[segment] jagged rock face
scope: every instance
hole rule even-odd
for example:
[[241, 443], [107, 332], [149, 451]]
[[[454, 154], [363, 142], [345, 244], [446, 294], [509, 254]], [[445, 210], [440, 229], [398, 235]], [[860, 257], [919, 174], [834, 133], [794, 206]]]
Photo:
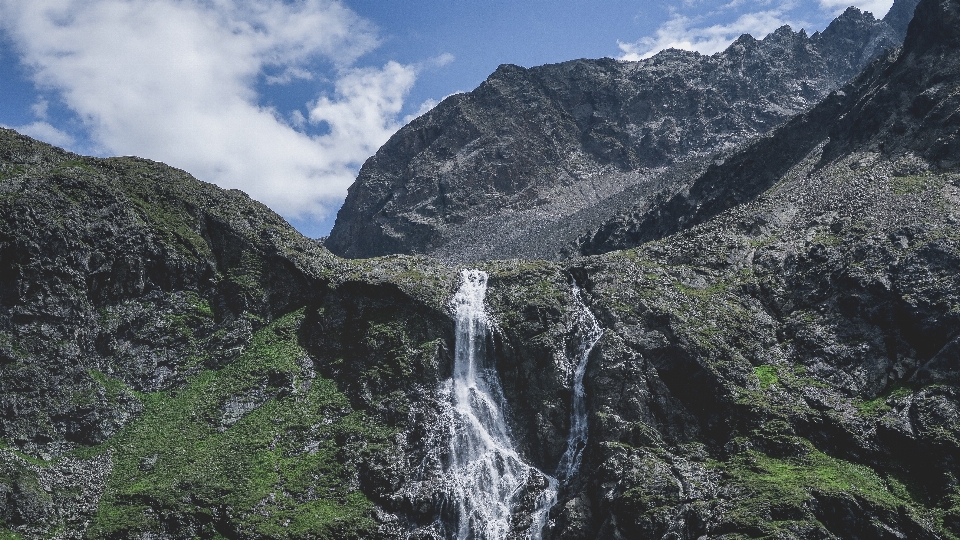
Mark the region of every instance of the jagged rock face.
[[[0, 201], [0, 326], [4, 372], [0, 437], [40, 453], [57, 455], [68, 449], [56, 446], [65, 440], [75, 444], [97, 444], [114, 434], [122, 419], [139, 409], [134, 399], [108, 404], [91, 371], [120, 378], [135, 391], [154, 391], [167, 388], [183, 375], [175, 364], [183, 357], [222, 347], [225, 358], [251, 328], [243, 313], [265, 320], [288, 310], [291, 301], [309, 293], [303, 270], [293, 268], [285, 251], [315, 249], [287, 232], [275, 232], [284, 223], [278, 216], [238, 192], [226, 192], [191, 180], [184, 172], [144, 160], [122, 158], [99, 160], [69, 154], [3, 130], [0, 174], [4, 177]], [[26, 390], [44, 400], [22, 400]], [[84, 380], [78, 388], [68, 381]], [[224, 333], [210, 341], [219, 329]]]
[[[691, 539], [736, 534], [790, 538], [937, 538], [956, 533], [955, 506], [958, 426], [956, 372], [956, 338], [960, 321], [955, 311], [960, 263], [960, 175], [955, 169], [903, 177], [904, 158], [889, 159], [872, 152], [856, 153], [822, 164], [822, 145], [758, 201], [736, 207], [682, 233], [637, 248], [591, 259], [580, 270], [607, 334], [598, 347], [589, 381], [596, 441], [580, 486], [556, 517], [561, 526], [556, 538], [660, 537], [672, 532]], [[897, 509], [912, 497], [928, 501], [903, 514]], [[898, 497], [897, 482], [917, 482]], [[856, 493], [838, 485], [858, 485]]]
[[883, 20], [889, 24], [896, 32], [901, 41], [904, 39], [907, 33], [909, 24], [913, 18], [916, 7], [920, 0], [907, 0], [905, 1], [899, 1], [895, 2]]
[[627, 248], [669, 235], [704, 221], [736, 205], [753, 200], [772, 186], [820, 145], [825, 144], [823, 162], [857, 151], [873, 151], [895, 156], [910, 153], [923, 158], [905, 158], [899, 167], [902, 174], [919, 174], [932, 165], [949, 169], [956, 166], [959, 144], [956, 117], [958, 105], [956, 90], [960, 64], [955, 53], [958, 37], [950, 7], [932, 8], [928, 4], [923, 9], [919, 8], [902, 51], [872, 65], [854, 81], [810, 111], [797, 116], [768, 137], [755, 142], [746, 150], [712, 165], [683, 192], [646, 203], [612, 218], [576, 243], [576, 249], [583, 254], [594, 254]]
[[[0, 520], [26, 537], [81, 538], [96, 512], [118, 507], [117, 485], [131, 482], [130, 471], [162, 471], [172, 466], [161, 444], [138, 446], [128, 424], [171, 406], [148, 398], [182, 392], [198, 374], [236, 365], [256, 332], [314, 295], [334, 257], [291, 229], [278, 215], [240, 193], [201, 183], [169, 166], [134, 158], [94, 159], [75, 155], [0, 129], [0, 440], [3, 447], [0, 470]], [[213, 426], [232, 425], [238, 416], [284, 392], [284, 377], [266, 381], [256, 380], [214, 406], [225, 408], [222, 418], [214, 413]], [[139, 500], [151, 500], [159, 521], [189, 537], [192, 511], [168, 507], [148, 490], [139, 492]], [[149, 441], [192, 441], [182, 422], [158, 429]], [[124, 537], [123, 520], [107, 519], [97, 522], [94, 537]], [[141, 513], [129, 514], [133, 523], [148, 518]]]
[[[946, 120], [960, 113], [954, 94], [960, 79], [956, 68], [960, 4], [955, 0], [922, 1], [900, 57], [876, 66], [840, 94], [713, 171], [688, 197], [674, 199], [675, 214], [650, 217], [647, 226], [686, 230], [627, 252], [613, 252], [580, 269], [606, 326], [616, 330], [600, 344], [591, 380], [598, 440], [583, 485], [558, 512], [560, 538], [752, 535], [786, 538], [942, 538], [958, 534], [956, 469], [958, 463], [957, 340], [960, 324], [955, 308], [960, 267], [960, 175], [952, 148], [960, 126]], [[904, 513], [906, 499], [926, 501]], [[898, 482], [916, 482], [898, 496]], [[742, 181], [760, 174], [759, 188]], [[787, 160], [779, 173], [771, 156]], [[836, 486], [859, 485], [856, 495]]]
[[[439, 386], [451, 369], [454, 329], [448, 304], [458, 273], [431, 260], [408, 258], [346, 263], [297, 233], [272, 212], [240, 193], [203, 184], [170, 167], [134, 158], [102, 159], [80, 157], [4, 130], [0, 134], [0, 464], [0, 535], [76, 538], [362, 538], [403, 536], [411, 527], [435, 522], [444, 502], [433, 495], [441, 479], [421, 467], [441, 409]], [[506, 312], [497, 340], [509, 395], [516, 401], [519, 433], [535, 433], [519, 443], [535, 462], [553, 463], [562, 451], [568, 412], [568, 382], [553, 367], [569, 332], [569, 306], [558, 305], [553, 293], [541, 298], [531, 293], [550, 281], [553, 292], [569, 287], [569, 277], [558, 268], [522, 265], [513, 271], [500, 267], [491, 301], [512, 311], [519, 296], [529, 304], [522, 318]], [[552, 326], [548, 334], [541, 327], [540, 312]]]
[[895, 28], [851, 8], [822, 32], [810, 36], [784, 27], [760, 41], [743, 35], [725, 51], [712, 56], [668, 49], [646, 61], [580, 60], [528, 69], [505, 65], [475, 91], [451, 97], [398, 132], [362, 169], [326, 243], [333, 253], [352, 258], [398, 253], [423, 253], [449, 260], [475, 260], [516, 257], [556, 258], [567, 243], [621, 209], [662, 192], [675, 193], [700, 172], [712, 155], [734, 149], [813, 105], [858, 72], [877, 54], [900, 43]]

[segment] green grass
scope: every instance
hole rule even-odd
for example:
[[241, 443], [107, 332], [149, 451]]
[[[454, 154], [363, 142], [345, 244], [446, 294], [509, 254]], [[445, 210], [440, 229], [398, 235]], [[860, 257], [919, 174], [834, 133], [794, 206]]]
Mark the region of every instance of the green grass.
[[63, 171], [69, 169], [79, 168], [89, 173], [96, 174], [97, 172], [95, 169], [83, 161], [81, 160], [69, 160], [59, 164], [56, 170], [59, 171]]
[[208, 301], [199, 297], [196, 293], [187, 291], [187, 305], [179, 311], [164, 316], [164, 322], [171, 331], [170, 339], [181, 339], [187, 341], [191, 346], [195, 346], [198, 342], [197, 334], [209, 331], [214, 320], [213, 311]]
[[194, 311], [199, 317], [213, 319], [214, 317], [214, 313], [212, 308], [209, 302], [205, 299], [200, 299], [194, 306]]
[[44, 468], [49, 467], [51, 463], [45, 460], [24, 453], [16, 449], [6, 441], [0, 439], [0, 450], [5, 450], [9, 452], [30, 464], [35, 466]]
[[0, 527], [0, 540], [22, 540], [22, 536], [1, 526]]
[[6, 180], [22, 174], [26, 171], [26, 168], [22, 166], [14, 166], [6, 168], [0, 172], [0, 181]]
[[696, 288], [683, 285], [679, 282], [675, 282], [676, 287], [684, 294], [702, 301], [710, 301], [715, 297], [723, 294], [727, 292], [729, 284], [723, 282], [713, 283], [703, 288]]
[[754, 372], [762, 389], [766, 389], [774, 385], [779, 383], [778, 371], [775, 366], [763, 365], [754, 368]]
[[114, 403], [118, 401], [120, 397], [124, 392], [128, 391], [126, 385], [122, 382], [116, 379], [111, 378], [99, 371], [92, 369], [88, 370], [88, 374], [103, 387], [108, 401]]
[[[297, 343], [297, 331], [303, 316], [302, 310], [278, 320], [256, 334], [246, 352], [234, 363], [218, 371], [204, 371], [191, 378], [188, 385], [181, 390], [141, 395], [145, 408], [144, 414], [107, 445], [114, 451], [115, 466], [91, 529], [91, 537], [124, 536], [162, 529], [154, 512], [177, 512], [197, 522], [209, 522], [209, 513], [215, 508], [226, 509], [230, 528], [239, 534], [276, 538], [359, 538], [369, 534], [375, 524], [371, 516], [372, 504], [353, 484], [358, 461], [388, 445], [392, 432], [377, 425], [361, 412], [351, 410], [348, 400], [329, 379], [314, 378], [300, 368], [305, 352]], [[252, 402], [248, 412], [233, 423], [224, 423], [226, 403], [231, 402]]]
[[[801, 458], [779, 459], [751, 450], [736, 456], [728, 462], [714, 465], [722, 470], [731, 485], [744, 495], [730, 515], [730, 519], [746, 527], [769, 535], [792, 521], [808, 521], [816, 518], [810, 514], [808, 501], [816, 496], [855, 497], [891, 512], [898, 512], [900, 507], [917, 508], [916, 503], [900, 482], [883, 478], [868, 467], [834, 458], [815, 450]], [[769, 521], [768, 516], [784, 516], [784, 522]]]
[[826, 230], [819, 230], [814, 238], [812, 242], [828, 247], [836, 247], [843, 243], [843, 239], [838, 235]]
[[205, 239], [197, 233], [197, 220], [183, 209], [163, 200], [152, 200], [152, 196], [135, 192], [127, 194], [140, 211], [143, 218], [160, 236], [164, 243], [176, 250], [188, 256], [196, 255], [205, 256], [209, 254], [210, 249]]
[[938, 176], [932, 175], [912, 175], [908, 176], [896, 176], [891, 179], [891, 186], [894, 193], [898, 195], [902, 195], [917, 194], [942, 185], [942, 181]]
[[673, 282], [679, 294], [653, 301], [673, 316], [676, 324], [676, 329], [686, 335], [702, 349], [703, 353], [712, 358], [742, 358], [741, 352], [752, 334], [752, 319], [749, 310], [745, 309], [730, 292], [735, 283], [725, 282], [715, 282], [703, 288], [688, 287], [678, 282]]
[[856, 401], [854, 404], [862, 415], [869, 416], [879, 416], [891, 410], [891, 406], [887, 403], [891, 399], [899, 399], [908, 396], [913, 393], [915, 389], [909, 385], [899, 384], [873, 399], [864, 401]]

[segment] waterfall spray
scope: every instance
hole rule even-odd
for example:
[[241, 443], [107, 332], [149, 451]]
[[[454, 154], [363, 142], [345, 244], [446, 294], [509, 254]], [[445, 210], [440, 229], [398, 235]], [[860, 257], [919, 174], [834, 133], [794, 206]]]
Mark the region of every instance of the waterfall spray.
[[457, 507], [457, 523], [455, 537], [459, 540], [498, 540], [507, 538], [511, 531], [511, 521], [517, 501], [523, 493], [532, 474], [542, 474], [523, 462], [513, 445], [505, 414], [506, 406], [497, 372], [486, 350], [489, 323], [484, 304], [488, 274], [475, 270], [466, 270], [461, 273], [462, 285], [452, 301], [456, 316], [456, 343], [453, 376], [451, 385], [452, 417], [450, 424], [450, 460], [445, 472], [449, 482], [451, 499]]
[[[448, 459], [443, 467], [448, 501], [454, 508], [455, 522], [443, 528], [445, 537], [460, 540], [500, 540], [525, 536], [531, 540], [540, 540], [551, 509], [556, 504], [559, 487], [578, 473], [587, 437], [587, 417], [583, 381], [590, 353], [602, 334], [599, 324], [583, 302], [579, 288], [573, 283], [572, 288], [576, 308], [574, 324], [579, 338], [576, 366], [572, 382], [571, 427], [566, 449], [557, 470], [557, 478], [549, 476], [524, 462], [514, 447], [507, 421], [506, 405], [499, 377], [487, 348], [491, 324], [484, 305], [488, 275], [479, 270], [464, 270], [461, 274], [461, 285], [451, 304], [456, 320], [454, 369], [451, 380], [446, 383], [444, 393], [448, 398]], [[533, 489], [539, 490], [531, 516], [531, 525], [525, 533], [515, 531], [512, 522], [519, 498]]]

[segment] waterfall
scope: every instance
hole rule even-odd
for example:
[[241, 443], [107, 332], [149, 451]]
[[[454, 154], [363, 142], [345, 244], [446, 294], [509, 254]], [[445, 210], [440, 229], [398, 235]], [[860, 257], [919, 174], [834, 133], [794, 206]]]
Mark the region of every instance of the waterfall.
[[579, 332], [583, 332], [579, 340], [578, 347], [577, 364], [572, 385], [573, 392], [571, 410], [570, 431], [567, 442], [567, 447], [562, 457], [557, 470], [557, 477], [562, 482], [566, 482], [578, 472], [581, 464], [583, 450], [587, 441], [588, 426], [584, 386], [584, 378], [590, 353], [602, 336], [603, 331], [595, 317], [582, 300], [580, 288], [573, 282], [571, 283], [576, 309], [576, 316], [575, 325]]
[[[573, 284], [573, 295], [577, 307], [575, 325], [580, 338], [576, 369], [573, 376], [573, 400], [571, 414], [571, 429], [566, 448], [557, 471], [558, 478], [551, 477], [524, 462], [514, 447], [507, 421], [507, 411], [499, 376], [487, 350], [490, 322], [484, 305], [488, 275], [479, 270], [464, 270], [461, 274], [461, 286], [451, 302], [456, 318], [455, 351], [453, 373], [444, 390], [448, 405], [448, 457], [443, 466], [448, 504], [454, 507], [454, 516], [443, 529], [445, 538], [461, 540], [501, 540], [525, 536], [532, 540], [539, 540], [551, 509], [556, 502], [560, 485], [576, 474], [587, 438], [587, 422], [583, 383], [588, 356], [602, 333], [597, 321], [583, 303], [579, 289]], [[531, 515], [531, 524], [525, 533], [517, 533], [513, 518], [522, 497], [537, 492]]]
[[496, 369], [486, 351], [489, 323], [484, 304], [488, 274], [475, 270], [463, 270], [461, 286], [453, 300], [456, 318], [456, 340], [453, 376], [450, 391], [452, 415], [450, 426], [450, 459], [445, 471], [450, 487], [450, 497], [458, 509], [455, 536], [458, 540], [502, 540], [512, 534], [511, 520], [515, 507], [533, 475], [543, 475], [522, 460], [513, 445], [506, 418], [506, 406]]
[[571, 286], [575, 310], [574, 328], [578, 339], [575, 369], [573, 373], [570, 427], [565, 451], [557, 468], [556, 478], [547, 477], [549, 484], [538, 500], [538, 505], [533, 517], [534, 521], [529, 538], [539, 539], [547, 522], [550, 511], [557, 501], [557, 496], [560, 487], [576, 475], [581, 465], [583, 451], [587, 443], [588, 425], [584, 385], [584, 379], [590, 353], [602, 336], [603, 331], [595, 317], [582, 300], [581, 290], [571, 278]]

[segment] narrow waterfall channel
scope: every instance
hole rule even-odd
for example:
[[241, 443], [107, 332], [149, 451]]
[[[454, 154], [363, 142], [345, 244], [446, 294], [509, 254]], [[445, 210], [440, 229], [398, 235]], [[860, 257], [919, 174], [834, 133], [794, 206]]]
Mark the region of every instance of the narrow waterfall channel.
[[602, 333], [597, 321], [582, 302], [579, 290], [574, 283], [574, 297], [577, 307], [576, 327], [580, 340], [576, 369], [573, 374], [573, 400], [571, 414], [571, 429], [566, 450], [557, 469], [558, 479], [547, 475], [522, 460], [515, 448], [509, 430], [502, 388], [492, 357], [486, 350], [490, 327], [485, 302], [488, 274], [478, 270], [464, 270], [461, 274], [461, 286], [451, 302], [456, 318], [455, 353], [453, 375], [448, 387], [450, 404], [449, 460], [444, 467], [450, 502], [457, 507], [455, 530], [448, 530], [446, 537], [461, 540], [501, 540], [517, 537], [511, 524], [515, 508], [521, 497], [534, 485], [539, 492], [531, 517], [532, 523], [525, 536], [532, 540], [539, 540], [551, 509], [556, 502], [560, 484], [577, 474], [587, 437], [587, 420], [583, 381], [590, 352]]
[[570, 430], [566, 448], [557, 470], [557, 476], [560, 482], [565, 482], [577, 474], [581, 464], [583, 451], [587, 441], [588, 424], [584, 386], [584, 378], [591, 352], [602, 336], [603, 331], [594, 315], [587, 307], [583, 301], [580, 288], [571, 279], [571, 283], [576, 309], [576, 325], [579, 337], [577, 363], [572, 383], [573, 397], [572, 395]]
[[556, 503], [559, 489], [578, 473], [582, 460], [583, 451], [587, 443], [588, 423], [584, 385], [584, 378], [591, 352], [602, 336], [603, 330], [595, 317], [583, 301], [580, 288], [571, 278], [571, 285], [576, 312], [574, 324], [577, 340], [576, 365], [573, 373], [570, 430], [567, 440], [567, 445], [556, 471], [556, 478], [548, 477], [549, 485], [540, 496], [531, 531], [531, 538], [537, 540], [541, 537], [543, 529], [547, 524], [550, 510]]

